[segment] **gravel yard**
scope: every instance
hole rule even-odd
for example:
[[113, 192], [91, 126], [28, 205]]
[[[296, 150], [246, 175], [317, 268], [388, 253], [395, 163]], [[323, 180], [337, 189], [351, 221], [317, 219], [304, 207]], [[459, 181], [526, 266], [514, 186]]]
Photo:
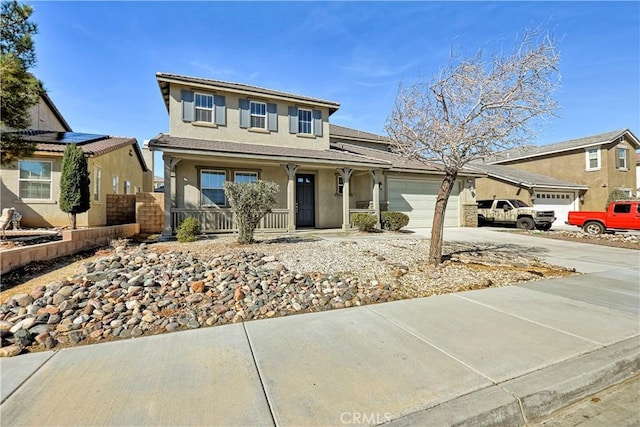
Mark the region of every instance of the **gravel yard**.
[[481, 288], [502, 286], [576, 273], [509, 250], [465, 244], [445, 244], [446, 261], [437, 268], [425, 265], [429, 241], [385, 233], [383, 238], [362, 238], [358, 235], [265, 237], [252, 245], [236, 245], [234, 236], [217, 237], [190, 243], [167, 242], [142, 245], [119, 241], [83, 262], [76, 262], [67, 276], [53, 281], [21, 285], [1, 293], [0, 315], [1, 355], [10, 355], [62, 346], [97, 342], [309, 312], [314, 312]]

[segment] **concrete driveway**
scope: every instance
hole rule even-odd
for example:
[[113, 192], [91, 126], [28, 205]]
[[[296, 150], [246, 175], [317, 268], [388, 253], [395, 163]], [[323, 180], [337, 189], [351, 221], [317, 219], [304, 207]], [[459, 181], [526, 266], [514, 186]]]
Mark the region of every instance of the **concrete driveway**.
[[[372, 425], [523, 425], [640, 372], [640, 252], [636, 251], [538, 238], [484, 228], [480, 229], [446, 229], [445, 240], [482, 243], [513, 248], [587, 274], [503, 288], [488, 289], [349, 309], [264, 320], [25, 355], [0, 361], [2, 379], [0, 415], [4, 425]], [[428, 237], [428, 230], [415, 230], [413, 237]]]

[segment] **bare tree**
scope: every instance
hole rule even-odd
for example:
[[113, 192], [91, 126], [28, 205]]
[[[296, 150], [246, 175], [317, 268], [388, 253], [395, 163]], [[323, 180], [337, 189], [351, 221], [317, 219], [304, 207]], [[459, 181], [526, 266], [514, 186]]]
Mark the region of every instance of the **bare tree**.
[[437, 196], [432, 228], [430, 252], [428, 262], [435, 265], [442, 262], [442, 239], [445, 210], [459, 171], [468, 163], [498, 151], [521, 145], [536, 133], [538, 120], [553, 116], [558, 104], [552, 97], [560, 79], [558, 68], [559, 57], [554, 39], [540, 30], [529, 30], [517, 41], [514, 51], [508, 55], [496, 48], [489, 59], [482, 50], [470, 57], [452, 56], [449, 65], [429, 81], [418, 81], [405, 87], [400, 86], [395, 105], [385, 126], [394, 144], [395, 150], [401, 154], [428, 163], [436, 163], [445, 174]]

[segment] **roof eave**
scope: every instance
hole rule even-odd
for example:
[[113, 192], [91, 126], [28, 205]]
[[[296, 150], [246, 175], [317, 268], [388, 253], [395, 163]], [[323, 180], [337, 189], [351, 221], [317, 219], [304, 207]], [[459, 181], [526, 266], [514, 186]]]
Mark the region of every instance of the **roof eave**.
[[274, 156], [255, 154], [239, 153], [220, 151], [214, 151], [202, 149], [192, 149], [178, 148], [167, 146], [163, 147], [153, 146], [153, 138], [149, 143], [150, 148], [170, 154], [192, 154], [202, 156], [203, 152], [212, 156], [221, 157], [261, 160], [268, 160], [276, 162], [292, 162], [320, 164], [327, 163], [334, 165], [363, 167], [377, 169], [390, 169], [392, 164], [350, 161], [346, 160], [326, 159], [291, 156], [282, 155]]
[[298, 103], [303, 103], [307, 105], [313, 105], [328, 108], [330, 116], [339, 109], [340, 104], [323, 100], [304, 97], [297, 97], [293, 94], [289, 96], [285, 94], [270, 93], [257, 88], [254, 90], [248, 89], [244, 90], [242, 89], [223, 86], [216, 86], [214, 83], [208, 84], [200, 82], [195, 82], [188, 79], [182, 79], [174, 77], [169, 77], [158, 73], [156, 77], [165, 101], [166, 108], [169, 109], [169, 93], [168, 88], [164, 90], [163, 83], [168, 86], [172, 83], [191, 87], [211, 90], [217, 88], [222, 91], [227, 92], [245, 95], [259, 95], [283, 101]]

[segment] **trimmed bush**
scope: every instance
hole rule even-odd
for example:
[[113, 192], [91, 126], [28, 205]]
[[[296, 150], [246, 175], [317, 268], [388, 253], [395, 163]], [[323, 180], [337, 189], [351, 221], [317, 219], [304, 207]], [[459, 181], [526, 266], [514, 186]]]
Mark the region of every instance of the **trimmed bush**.
[[381, 224], [383, 229], [391, 231], [397, 231], [409, 224], [409, 216], [401, 212], [389, 211], [385, 211], [381, 213]]
[[361, 231], [368, 231], [374, 228], [376, 224], [376, 218], [374, 215], [367, 213], [355, 213], [352, 218], [353, 221], [353, 225], [357, 227]]
[[241, 244], [252, 243], [254, 232], [258, 225], [261, 219], [275, 207], [277, 203], [276, 198], [279, 188], [276, 183], [264, 181], [242, 183], [224, 182], [224, 188], [225, 194], [233, 211], [235, 214], [239, 233], [237, 242]]
[[177, 240], [180, 242], [193, 242], [200, 233], [200, 228], [198, 219], [191, 217], [186, 217], [179, 226], [177, 230]]

